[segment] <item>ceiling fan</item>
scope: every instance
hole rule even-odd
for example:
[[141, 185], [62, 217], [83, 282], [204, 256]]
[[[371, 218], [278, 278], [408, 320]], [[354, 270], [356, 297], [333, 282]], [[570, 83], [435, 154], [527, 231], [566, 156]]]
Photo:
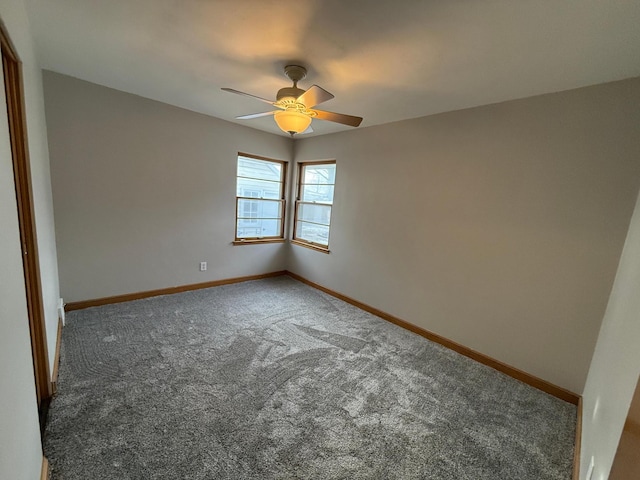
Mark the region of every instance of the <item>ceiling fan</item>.
[[293, 87], [286, 87], [279, 90], [275, 101], [270, 100], [229, 88], [221, 88], [225, 91], [254, 98], [278, 108], [278, 110], [235, 117], [239, 119], [250, 119], [269, 116], [273, 115], [279, 128], [292, 136], [296, 134], [313, 132], [310, 125], [313, 118], [330, 121], [355, 127], [359, 126], [363, 119], [359, 117], [314, 109], [315, 106], [334, 98], [334, 95], [316, 85], [311, 86], [308, 90], [299, 89], [296, 83], [306, 77], [307, 69], [298, 65], [286, 65], [283, 72], [293, 83]]

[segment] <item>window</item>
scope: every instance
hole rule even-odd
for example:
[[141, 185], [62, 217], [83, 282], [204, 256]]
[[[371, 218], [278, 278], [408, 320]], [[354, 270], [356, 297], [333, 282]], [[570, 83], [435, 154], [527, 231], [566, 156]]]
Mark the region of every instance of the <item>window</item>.
[[244, 243], [274, 241], [280, 241], [284, 239], [284, 225], [283, 221], [285, 206], [284, 194], [285, 190], [284, 185], [286, 173], [286, 163], [281, 161], [263, 158], [240, 153], [238, 156], [236, 202], [236, 226], [235, 243]]
[[331, 214], [334, 192], [336, 169], [335, 161], [325, 161], [321, 162], [299, 163], [298, 189], [297, 193], [293, 242], [305, 246], [328, 252]]

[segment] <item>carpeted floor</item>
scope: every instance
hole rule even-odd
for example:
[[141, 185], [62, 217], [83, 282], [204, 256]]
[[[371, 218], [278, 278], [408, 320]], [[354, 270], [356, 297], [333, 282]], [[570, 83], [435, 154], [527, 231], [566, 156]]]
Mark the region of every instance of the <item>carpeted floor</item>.
[[577, 408], [285, 276], [70, 312], [63, 333], [58, 393], [51, 405], [44, 447], [52, 468], [52, 480], [207, 479], [349, 479], [523, 480], [570, 479]]

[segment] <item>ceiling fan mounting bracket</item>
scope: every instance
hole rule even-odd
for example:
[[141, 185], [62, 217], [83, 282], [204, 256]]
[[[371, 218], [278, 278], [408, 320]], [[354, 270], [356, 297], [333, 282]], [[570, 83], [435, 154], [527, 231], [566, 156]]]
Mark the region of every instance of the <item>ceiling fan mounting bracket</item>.
[[[284, 67], [284, 74], [293, 82], [293, 86], [280, 89], [277, 94], [276, 101], [280, 102], [284, 99], [296, 99], [306, 91], [297, 87], [297, 83], [306, 77], [307, 73], [306, 68], [298, 65], [288, 65]], [[286, 105], [287, 108], [291, 108], [293, 105]], [[278, 105], [282, 108], [285, 108], [285, 105]]]
[[285, 75], [296, 85], [298, 81], [299, 81], [305, 78], [307, 74], [307, 68], [297, 65], [288, 65], [284, 67]]

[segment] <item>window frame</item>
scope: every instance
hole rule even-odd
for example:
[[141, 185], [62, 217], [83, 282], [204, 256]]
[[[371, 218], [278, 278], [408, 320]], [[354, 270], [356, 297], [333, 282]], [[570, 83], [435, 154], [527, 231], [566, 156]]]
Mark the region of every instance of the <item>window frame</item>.
[[[242, 152], [238, 152], [236, 159], [236, 195], [235, 206], [236, 208], [235, 217], [234, 240], [233, 245], [243, 245], [267, 243], [278, 243], [285, 242], [285, 227], [287, 215], [286, 209], [287, 173], [288, 162], [283, 160], [274, 159], [266, 157]], [[281, 165], [281, 181], [273, 183], [280, 183], [280, 192], [277, 198], [251, 197], [238, 195], [238, 178], [248, 178], [238, 176], [238, 164], [241, 157], [259, 161], [275, 163]], [[281, 214], [280, 219], [280, 230], [279, 235], [273, 236], [238, 237], [238, 227], [240, 209], [240, 200], [262, 200], [274, 202], [279, 202]], [[262, 218], [257, 216], [254, 220], [258, 221]]]
[[[315, 202], [306, 202], [301, 200], [302, 196], [302, 190], [304, 183], [304, 169], [309, 166], [328, 165], [336, 165], [336, 160], [319, 160], [321, 161], [297, 162], [298, 172], [294, 212], [294, 216], [291, 237], [291, 243], [325, 253], [330, 253], [329, 244], [329, 240], [331, 233], [331, 219], [335, 196], [335, 178], [333, 184], [328, 184], [333, 186], [334, 190], [331, 203]], [[300, 205], [322, 205], [330, 207], [329, 222], [328, 228], [329, 234], [326, 245], [311, 241], [297, 236], [297, 228]]]

